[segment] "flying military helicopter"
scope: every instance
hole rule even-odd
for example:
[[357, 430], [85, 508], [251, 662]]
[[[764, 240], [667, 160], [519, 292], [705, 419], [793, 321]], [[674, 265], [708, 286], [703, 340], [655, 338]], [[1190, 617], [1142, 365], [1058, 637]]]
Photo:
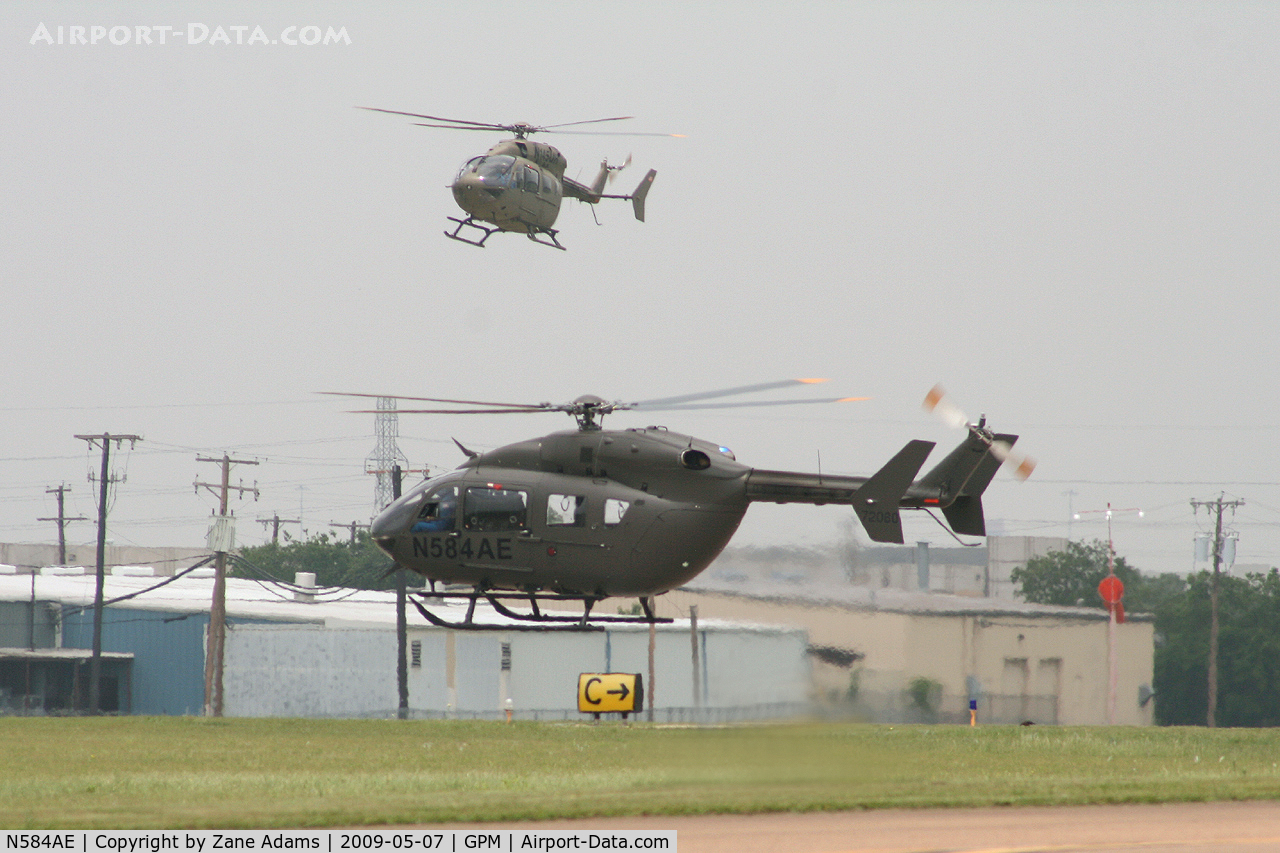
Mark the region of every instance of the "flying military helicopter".
[[[541, 126], [524, 123], [501, 124], [463, 120], [370, 107], [363, 109], [429, 120], [416, 123], [421, 126], [464, 130], [513, 133], [515, 138], [497, 143], [484, 154], [469, 159], [459, 170], [450, 188], [466, 218], [446, 217], [457, 226], [444, 234], [452, 239], [482, 247], [490, 236], [501, 231], [524, 233], [532, 241], [563, 250], [554, 226], [564, 197], [574, 198], [593, 205], [606, 198], [631, 201], [636, 219], [644, 222], [646, 197], [657, 171], [650, 169], [631, 195], [606, 194], [606, 184], [631, 161], [629, 156], [621, 166], [611, 166], [605, 159], [590, 186], [564, 176], [568, 161], [559, 150], [548, 144], [529, 141], [528, 137], [539, 132], [609, 134], [604, 131], [571, 131], [562, 128], [626, 120], [633, 117], [622, 116]], [[680, 136], [676, 134], [620, 132], [608, 135], [654, 136]], [[476, 240], [461, 235], [464, 228], [483, 232]]]
[[[575, 417], [578, 427], [478, 453], [455, 441], [468, 458], [458, 469], [423, 481], [390, 505], [371, 524], [371, 537], [397, 564], [430, 580], [432, 592], [414, 600], [422, 615], [434, 624], [459, 629], [518, 628], [480, 624], [474, 620], [475, 604], [483, 597], [500, 613], [531, 629], [599, 630], [601, 622], [654, 622], [653, 597], [685, 583], [705, 569], [729, 542], [751, 502], [848, 504], [874, 542], [903, 543], [901, 510], [940, 511], [955, 535], [985, 536], [982, 493], [1005, 461], [1025, 478], [1033, 463], [1011, 450], [1018, 436], [992, 432], [983, 418], [973, 425], [935, 387], [925, 405], [967, 430], [963, 441], [920, 479], [914, 479], [936, 443], [912, 439], [871, 477], [764, 470], [739, 462], [727, 447], [657, 426], [605, 430], [601, 418], [612, 413], [846, 402], [867, 398], [808, 398], [746, 402], [719, 399], [825, 380], [793, 379], [628, 403], [587, 395], [564, 404], [519, 404], [418, 397], [395, 399], [442, 404], [450, 408], [400, 409], [400, 414], [561, 412]], [[591, 615], [594, 603], [616, 596], [639, 598], [643, 616]], [[451, 623], [429, 611], [429, 603], [456, 596], [469, 602], [465, 619]], [[570, 601], [583, 604], [583, 616], [544, 614], [542, 605]], [[436, 583], [464, 586], [462, 591], [436, 591]], [[529, 609], [516, 611], [507, 602], [524, 601]]]

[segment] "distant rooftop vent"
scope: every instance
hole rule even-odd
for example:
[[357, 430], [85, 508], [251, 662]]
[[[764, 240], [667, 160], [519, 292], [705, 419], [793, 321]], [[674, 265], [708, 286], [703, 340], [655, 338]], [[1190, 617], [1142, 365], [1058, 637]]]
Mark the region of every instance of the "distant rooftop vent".
[[111, 571], [112, 576], [137, 577], [156, 577], [156, 569], [152, 566], [114, 566]]
[[[309, 572], [297, 572], [295, 575], [295, 585], [304, 589], [294, 591], [294, 600], [299, 602], [312, 603], [315, 601], [316, 578], [315, 573]], [[305, 590], [313, 590], [310, 592]]]
[[49, 566], [41, 569], [39, 574], [47, 576], [79, 576], [87, 574], [92, 571], [86, 567], [80, 566]]

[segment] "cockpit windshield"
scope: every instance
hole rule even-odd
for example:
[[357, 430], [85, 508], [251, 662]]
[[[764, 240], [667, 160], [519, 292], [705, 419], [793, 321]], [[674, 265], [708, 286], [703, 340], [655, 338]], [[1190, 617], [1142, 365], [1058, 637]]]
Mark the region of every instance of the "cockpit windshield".
[[456, 180], [466, 174], [473, 171], [480, 162], [485, 159], [483, 156], [477, 156], [467, 161], [459, 170], [455, 179]]
[[483, 183], [494, 186], [506, 186], [509, 181], [509, 177], [516, 158], [508, 155], [479, 156], [469, 161], [460, 169], [458, 177], [472, 173], [476, 174]]

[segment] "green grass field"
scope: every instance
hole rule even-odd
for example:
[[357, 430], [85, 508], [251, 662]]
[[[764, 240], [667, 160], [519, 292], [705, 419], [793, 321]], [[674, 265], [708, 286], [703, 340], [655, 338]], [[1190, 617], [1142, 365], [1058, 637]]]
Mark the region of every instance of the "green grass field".
[[228, 719], [123, 717], [119, 718], [0, 718], [0, 824], [7, 828], [244, 828], [313, 827], [623, 815], [1017, 804], [1062, 804], [1280, 798], [1280, 730], [1124, 728], [881, 726], [854, 724], [789, 724], [694, 729], [640, 725], [407, 721]]

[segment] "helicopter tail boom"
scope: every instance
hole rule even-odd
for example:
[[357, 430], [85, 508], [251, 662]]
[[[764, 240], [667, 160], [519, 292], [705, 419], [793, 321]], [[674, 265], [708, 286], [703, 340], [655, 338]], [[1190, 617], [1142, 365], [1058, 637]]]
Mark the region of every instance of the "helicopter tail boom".
[[852, 506], [872, 541], [902, 543], [903, 537], [899, 508], [917, 473], [935, 445], [931, 441], [912, 440], [870, 478], [755, 470], [749, 474], [746, 487], [748, 500], [782, 503], [847, 504]]
[[986, 531], [981, 496], [1002, 463], [992, 450], [992, 444], [1002, 442], [1011, 446], [1018, 437], [975, 431], [919, 480], [914, 479], [935, 443], [916, 439], [908, 443], [872, 477], [837, 476], [753, 469], [747, 477], [746, 496], [749, 501], [782, 503], [845, 504], [852, 506], [868, 535], [874, 542], [904, 543], [900, 509], [940, 509], [954, 533], [961, 535], [984, 536]]

